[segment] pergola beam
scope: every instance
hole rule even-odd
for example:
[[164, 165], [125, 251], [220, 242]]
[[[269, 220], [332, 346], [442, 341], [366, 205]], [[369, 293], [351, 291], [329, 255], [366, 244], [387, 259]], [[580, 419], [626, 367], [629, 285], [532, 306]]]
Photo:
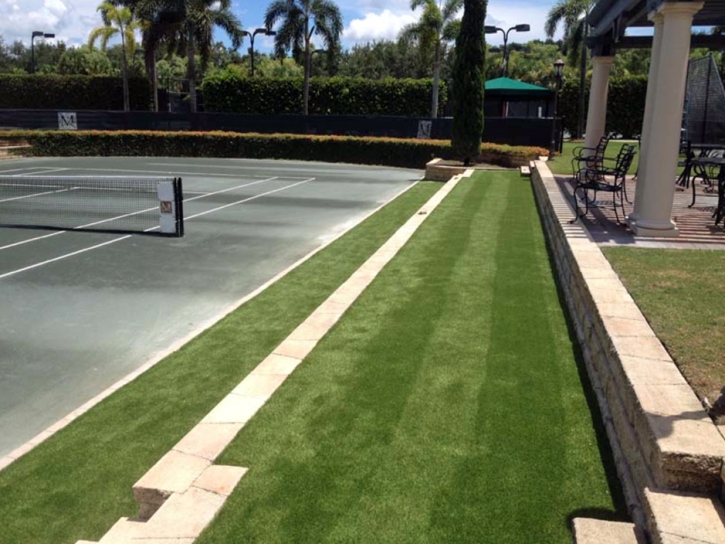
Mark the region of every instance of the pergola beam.
[[[652, 47], [653, 38], [649, 36], [623, 36], [616, 42], [607, 37], [590, 37], [587, 41], [587, 46], [592, 49], [604, 46], [609, 46], [618, 49], [648, 49]], [[714, 50], [718, 50], [725, 49], [725, 35], [694, 34], [691, 38], [691, 48], [706, 48]]]

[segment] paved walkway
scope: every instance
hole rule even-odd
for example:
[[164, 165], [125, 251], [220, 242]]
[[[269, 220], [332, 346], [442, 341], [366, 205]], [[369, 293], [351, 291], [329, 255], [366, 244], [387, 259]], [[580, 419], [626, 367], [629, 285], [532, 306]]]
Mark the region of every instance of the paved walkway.
[[[616, 224], [615, 216], [611, 206], [611, 194], [600, 193], [601, 207], [590, 210], [589, 214], [579, 221], [586, 228], [594, 240], [601, 246], [610, 246], [617, 245], [650, 248], [725, 250], [725, 229], [722, 224], [716, 226], [712, 214], [717, 202], [717, 194], [705, 192], [698, 180], [696, 204], [691, 208], [692, 193], [691, 188], [676, 191], [673, 210], [673, 218], [680, 230], [680, 237], [667, 239], [659, 238], [635, 237], [627, 226]], [[571, 205], [574, 205], [573, 191], [574, 187], [571, 176], [558, 175], [555, 179]], [[627, 194], [633, 202], [637, 181], [630, 178], [626, 184]], [[634, 207], [625, 201], [625, 214], [629, 214]]]

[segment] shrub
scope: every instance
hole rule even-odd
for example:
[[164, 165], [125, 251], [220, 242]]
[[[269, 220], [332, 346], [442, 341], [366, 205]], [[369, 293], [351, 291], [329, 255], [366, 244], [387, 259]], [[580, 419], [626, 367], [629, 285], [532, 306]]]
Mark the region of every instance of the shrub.
[[[610, 79], [608, 99], [608, 107], [606, 131], [628, 138], [639, 136], [642, 127], [646, 96], [648, 77], [638, 75]], [[578, 81], [568, 80], [562, 88], [560, 96], [559, 113], [564, 119], [564, 129], [573, 134], [578, 124]], [[587, 80], [586, 99], [588, 104], [590, 79]]]
[[[60, 109], [83, 110], [123, 110], [123, 87], [121, 78], [104, 77], [46, 75], [19, 75], [1, 74], [0, 79], [0, 108], [13, 109]], [[150, 109], [152, 93], [150, 82], [144, 78], [131, 78], [129, 82], [131, 110], [144, 111]]]
[[[3, 139], [9, 141], [26, 140], [32, 147], [30, 154], [38, 156], [145, 156], [212, 157], [276, 159], [374, 164], [422, 169], [433, 157], [452, 158], [450, 142], [445, 140], [425, 140], [361, 137], [211, 132], [88, 131], [10, 131], [2, 134]], [[481, 147], [480, 161], [508, 167], [516, 167], [548, 153], [544, 149], [533, 147], [521, 147], [484, 143]]]
[[[362, 115], [379, 115], [427, 117], [429, 113], [432, 88], [432, 80], [394, 79], [374, 80], [334, 77], [330, 78], [312, 78], [310, 85], [309, 114]], [[205, 111], [210, 112], [253, 114], [300, 114], [303, 108], [302, 89], [302, 78], [250, 78], [228, 71], [215, 74], [206, 78], [203, 85]], [[439, 103], [440, 112], [444, 110], [447, 96], [445, 85], [441, 83]]]

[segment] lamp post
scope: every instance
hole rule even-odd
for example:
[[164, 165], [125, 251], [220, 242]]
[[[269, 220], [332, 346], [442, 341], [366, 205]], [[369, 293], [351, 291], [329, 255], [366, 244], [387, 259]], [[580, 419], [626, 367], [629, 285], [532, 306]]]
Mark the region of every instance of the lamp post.
[[503, 78], [508, 76], [508, 57], [507, 46], [509, 34], [511, 31], [522, 32], [530, 32], [530, 25], [526, 24], [520, 24], [512, 27], [507, 30], [494, 26], [485, 25], [485, 34], [494, 34], [500, 31], [504, 35], [503, 48], [502, 71]]
[[251, 32], [244, 30], [243, 29], [242, 33], [250, 37], [250, 41], [251, 43], [250, 48], [251, 70], [251, 76], [254, 77], [255, 66], [254, 61], [254, 40], [257, 34], [262, 34], [268, 36], [275, 36], [277, 32], [269, 30], [265, 28], [258, 28]]
[[552, 132], [549, 161], [553, 161], [555, 153], [557, 149], [557, 132], [558, 100], [559, 94], [562, 84], [563, 69], [565, 64], [564, 60], [558, 59], [554, 63], [554, 72], [556, 83], [554, 101], [554, 109], [552, 123]]
[[34, 39], [38, 37], [49, 38], [55, 38], [55, 34], [51, 33], [45, 33], [41, 31], [33, 31], [31, 38], [31, 73], [34, 74], [36, 70], [35, 65], [34, 43]]

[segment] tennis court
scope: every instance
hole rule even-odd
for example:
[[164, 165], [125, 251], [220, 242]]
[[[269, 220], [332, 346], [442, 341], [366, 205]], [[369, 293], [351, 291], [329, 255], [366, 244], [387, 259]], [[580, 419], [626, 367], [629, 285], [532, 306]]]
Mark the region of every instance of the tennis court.
[[[13, 450], [160, 352], [198, 328], [313, 249], [342, 232], [420, 177], [417, 171], [372, 167], [271, 161], [159, 158], [18, 159], [0, 164], [0, 177], [78, 177], [82, 176], [183, 177], [185, 236], [180, 238], [141, 234], [0, 227], [0, 456]], [[114, 217], [112, 193], [100, 191], [85, 200], [95, 200]], [[85, 225], [89, 217], [79, 209], [77, 223], [63, 228]], [[37, 194], [24, 194], [16, 198], [26, 206]], [[73, 203], [63, 212], [64, 220], [73, 215]]]

